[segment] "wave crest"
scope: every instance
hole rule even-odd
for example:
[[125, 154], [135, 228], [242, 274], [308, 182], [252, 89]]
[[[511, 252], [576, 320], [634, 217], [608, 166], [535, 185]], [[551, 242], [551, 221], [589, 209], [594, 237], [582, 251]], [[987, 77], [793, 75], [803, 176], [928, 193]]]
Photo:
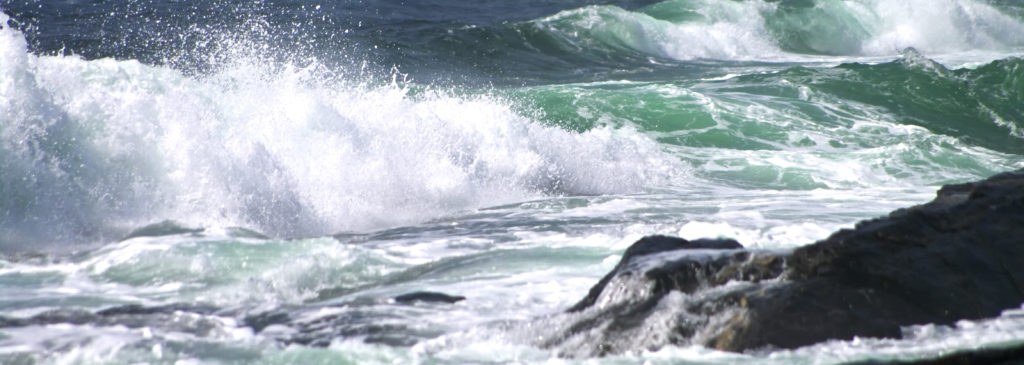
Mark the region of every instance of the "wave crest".
[[632, 52], [679, 60], [709, 59], [726, 60], [784, 60], [799, 56], [896, 56], [901, 50], [912, 47], [929, 55], [973, 51], [999, 51], [1018, 50], [1024, 46], [1024, 22], [991, 5], [974, 0], [900, 1], [855, 0], [785, 1], [668, 0], [632, 12], [613, 6], [594, 6], [566, 11], [534, 21], [533, 25], [559, 39], [566, 48], [587, 52]]
[[314, 68], [278, 67], [267, 73], [265, 65], [238, 62], [204, 78], [188, 77], [172, 69], [110, 59], [86, 60], [75, 57], [29, 55], [18, 31], [0, 28], [0, 114], [4, 122], [0, 147], [0, 186], [5, 193], [0, 205], [0, 241], [5, 246], [42, 241], [110, 240], [136, 226], [167, 218], [193, 225], [242, 225], [276, 236], [306, 236], [407, 224], [469, 209], [550, 194], [593, 194], [634, 192], [663, 182], [679, 171], [679, 163], [660, 150], [658, 144], [633, 130], [604, 128], [578, 133], [543, 125], [514, 111], [509, 102], [491, 97], [462, 95], [407, 87], [400, 82], [377, 85], [320, 79]]

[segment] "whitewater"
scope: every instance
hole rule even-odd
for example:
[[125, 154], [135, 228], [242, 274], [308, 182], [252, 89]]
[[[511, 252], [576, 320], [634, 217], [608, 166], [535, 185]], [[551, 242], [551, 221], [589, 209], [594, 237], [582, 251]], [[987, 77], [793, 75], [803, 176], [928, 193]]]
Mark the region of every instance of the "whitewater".
[[[726, 0], [461, 2], [440, 0], [413, 4], [380, 0], [331, 4], [310, 1], [198, 4], [127, 1], [117, 5], [11, 1], [0, 2], [0, 362], [15, 364], [201, 363], [689, 363], [810, 364], [925, 359], [952, 351], [1018, 344], [1024, 340], [1024, 308], [991, 319], [904, 328], [904, 339], [855, 338], [796, 349], [727, 354], [694, 344], [667, 345], [656, 323], [630, 352], [598, 358], [576, 357], [572, 346], [545, 347], [546, 331], [569, 322], [567, 309], [618, 262], [624, 249], [645, 234], [732, 238], [756, 250], [793, 250], [863, 220], [930, 200], [940, 185], [970, 181], [1024, 166], [1024, 6], [1014, 1], [981, 0], [733, 1]], [[454, 303], [398, 303], [394, 297], [421, 290], [466, 297]]]

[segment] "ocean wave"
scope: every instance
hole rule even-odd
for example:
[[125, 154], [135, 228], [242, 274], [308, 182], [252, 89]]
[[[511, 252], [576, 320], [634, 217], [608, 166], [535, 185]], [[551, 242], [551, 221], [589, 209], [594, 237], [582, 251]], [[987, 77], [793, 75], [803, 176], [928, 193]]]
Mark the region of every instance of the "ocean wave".
[[1024, 22], [991, 5], [974, 0], [898, 1], [861, 0], [853, 1], [825, 0], [812, 2], [792, 1], [670, 0], [632, 11], [613, 6], [594, 6], [564, 11], [530, 23], [559, 40], [565, 49], [575, 49], [581, 52], [631, 52], [677, 60], [701, 59], [759, 61], [806, 60], [808, 56], [894, 56], [904, 49], [912, 47], [928, 55], [983, 50], [1020, 50], [1024, 45]]
[[513, 110], [510, 103], [497, 98], [411, 88], [399, 81], [378, 83], [322, 79], [313, 66], [268, 65], [240, 60], [204, 77], [189, 77], [171, 68], [110, 59], [85, 60], [74, 56], [37, 56], [29, 54], [22, 34], [8, 27], [0, 30], [0, 174], [3, 198], [0, 202], [0, 241], [4, 246], [37, 242], [111, 240], [135, 226], [169, 218], [193, 225], [245, 226], [276, 236], [306, 236], [411, 223], [459, 211], [549, 194], [590, 194], [634, 192], [663, 182], [680, 171], [677, 161], [664, 154], [657, 143], [630, 129], [604, 128], [578, 133], [542, 124]]
[[583, 52], [632, 52], [678, 60], [707, 59], [735, 60], [771, 56], [781, 52], [766, 35], [761, 17], [761, 7], [766, 6], [758, 2], [713, 1], [677, 1], [662, 3], [636, 11], [628, 11], [615, 6], [594, 6], [566, 11], [535, 21], [532, 24], [559, 39], [565, 47]]
[[551, 85], [521, 89], [521, 98], [543, 110], [548, 121], [581, 131], [605, 125], [630, 125], [644, 132], [695, 166], [694, 175], [716, 185], [807, 190], [826, 188], [836, 189], [890, 186], [900, 182], [920, 186], [937, 185], [996, 173], [1021, 164], [1024, 151], [1024, 111], [1019, 103], [1024, 77], [1024, 59], [1008, 58], [970, 68], [950, 69], [909, 49], [897, 60], [878, 64], [848, 63], [830, 67], [789, 66], [770, 72], [758, 72], [713, 79], [646, 82], [628, 81]]

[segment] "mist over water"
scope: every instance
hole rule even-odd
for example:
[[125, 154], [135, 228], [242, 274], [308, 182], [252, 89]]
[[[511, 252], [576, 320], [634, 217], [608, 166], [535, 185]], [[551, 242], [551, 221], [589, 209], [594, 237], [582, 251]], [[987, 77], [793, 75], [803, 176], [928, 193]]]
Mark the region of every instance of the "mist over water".
[[[544, 348], [536, 338], [572, 322], [562, 313], [613, 267], [626, 247], [646, 234], [670, 234], [687, 238], [730, 237], [753, 249], [790, 250], [894, 209], [928, 201], [940, 185], [979, 179], [1024, 165], [1024, 7], [1014, 1], [757, 0], [397, 2], [388, 0], [180, 3], [139, 0], [110, 3], [0, 3], [0, 325], [0, 362], [29, 363], [267, 363], [349, 362], [470, 363], [493, 362], [812, 363], [925, 358], [949, 351], [1018, 342], [1024, 325], [1018, 310], [987, 320], [906, 328], [906, 339], [835, 341], [790, 351], [726, 354], [691, 344], [662, 345], [658, 330], [678, 314], [666, 309], [636, 345], [649, 350], [597, 359], [562, 359], [576, 348]], [[423, 289], [467, 297], [455, 305], [399, 305], [392, 297]], [[75, 321], [10, 327], [4, 319], [35, 320], [53, 310]], [[149, 312], [118, 316], [101, 311], [136, 304]], [[250, 325], [252, 318], [289, 318], [263, 327]]]

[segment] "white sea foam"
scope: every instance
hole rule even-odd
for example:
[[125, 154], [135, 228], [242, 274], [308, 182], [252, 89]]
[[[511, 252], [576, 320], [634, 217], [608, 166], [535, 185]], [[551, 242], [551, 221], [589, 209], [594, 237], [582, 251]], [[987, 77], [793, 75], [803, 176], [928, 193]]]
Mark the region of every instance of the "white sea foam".
[[373, 84], [321, 79], [314, 67], [266, 66], [245, 58], [223, 66], [217, 73], [199, 78], [187, 77], [172, 69], [110, 59], [84, 60], [77, 57], [29, 55], [23, 35], [9, 27], [0, 30], [0, 137], [0, 183], [5, 193], [0, 205], [0, 244], [114, 239], [127, 228], [169, 218], [193, 225], [245, 226], [278, 236], [313, 235], [410, 223], [455, 212], [549, 194], [590, 194], [634, 192], [665, 181], [681, 171], [677, 162], [660, 151], [657, 144], [633, 130], [601, 128], [579, 134], [544, 125], [514, 112], [508, 102], [485, 96], [459, 96], [437, 91], [411, 90], [398, 82]]

